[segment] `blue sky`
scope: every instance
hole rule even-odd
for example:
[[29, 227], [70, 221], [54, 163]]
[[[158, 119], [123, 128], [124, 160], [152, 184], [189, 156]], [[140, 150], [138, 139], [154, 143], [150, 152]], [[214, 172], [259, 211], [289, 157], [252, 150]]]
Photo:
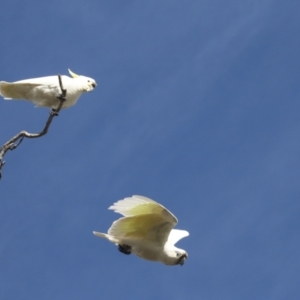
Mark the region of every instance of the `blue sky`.
[[[299, 277], [300, 273], [299, 204], [300, 146], [299, 91], [300, 3], [293, 1], [251, 0], [175, 1], [71, 1], [27, 2], [11, 0], [2, 4], [0, 14], [1, 38], [0, 80], [9, 81], [67, 73], [67, 69], [94, 78], [99, 84], [94, 92], [83, 95], [75, 106], [60, 113], [45, 137], [34, 140], [25, 140], [19, 148], [7, 154], [0, 187], [0, 299], [205, 299], [300, 299]], [[171, 210], [179, 219], [178, 228], [189, 230], [190, 236], [180, 241], [177, 246], [188, 251], [189, 257], [184, 266], [169, 267], [120, 254], [115, 246], [92, 235], [92, 230], [106, 231], [119, 215], [107, 210], [113, 202], [137, 193], [153, 198]], [[0, 101], [0, 145], [21, 130], [36, 132], [42, 128], [49, 112], [24, 101]]]

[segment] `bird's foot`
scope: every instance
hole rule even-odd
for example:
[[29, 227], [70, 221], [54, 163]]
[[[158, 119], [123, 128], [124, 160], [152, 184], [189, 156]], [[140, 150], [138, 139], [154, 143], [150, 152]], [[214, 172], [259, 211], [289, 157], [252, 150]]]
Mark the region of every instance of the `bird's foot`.
[[56, 111], [58, 110], [53, 108], [52, 109], [50, 113], [52, 115], [57, 116], [60, 114]]
[[61, 101], [66, 101], [66, 91], [67, 90], [63, 89], [61, 94], [60, 94], [56, 97]]
[[127, 245], [122, 245], [118, 244], [118, 250], [123, 253], [127, 255], [131, 254], [131, 247]]

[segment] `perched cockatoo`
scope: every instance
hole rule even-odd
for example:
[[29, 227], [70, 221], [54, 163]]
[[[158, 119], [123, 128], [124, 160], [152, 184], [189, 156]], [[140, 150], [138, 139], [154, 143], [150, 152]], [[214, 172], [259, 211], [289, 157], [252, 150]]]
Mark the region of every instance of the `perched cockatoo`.
[[117, 245], [119, 250], [125, 254], [129, 254], [133, 253], [141, 258], [152, 261], [157, 261], [167, 265], [183, 265], [188, 256], [187, 252], [174, 246], [179, 240], [189, 235], [187, 231], [172, 228], [177, 224], [178, 220], [173, 214], [160, 204], [146, 197], [135, 195], [134, 196], [126, 198], [115, 203], [108, 208], [124, 216], [113, 223], [109, 229], [107, 234], [93, 231], [94, 235], [104, 238]]
[[[28, 100], [40, 107], [48, 107], [54, 109], [58, 107], [60, 100], [57, 98], [61, 93], [58, 76], [46, 76], [48, 77], [43, 77], [23, 80], [10, 83], [3, 81], [0, 82], [0, 95], [4, 97], [5, 100], [20, 99]], [[67, 99], [64, 103], [62, 108], [67, 108], [75, 104], [83, 92], [91, 92], [97, 85], [94, 79], [76, 74], [69, 70], [69, 72], [72, 78], [65, 75], [61, 76], [63, 88], [67, 90]]]

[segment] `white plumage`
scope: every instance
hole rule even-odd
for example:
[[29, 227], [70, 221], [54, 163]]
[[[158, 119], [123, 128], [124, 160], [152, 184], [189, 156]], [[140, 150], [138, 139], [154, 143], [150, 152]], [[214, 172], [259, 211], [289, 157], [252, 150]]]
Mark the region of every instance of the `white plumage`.
[[[43, 77], [23, 80], [10, 83], [3, 81], [0, 82], [0, 94], [5, 100], [21, 99], [33, 102], [36, 106], [43, 107], [48, 107], [54, 109], [58, 107], [60, 100], [57, 98], [61, 93], [58, 76], [46, 76], [48, 77]], [[75, 104], [83, 92], [91, 92], [97, 85], [94, 79], [76, 74], [69, 70], [69, 72], [72, 78], [65, 75], [61, 76], [64, 89], [67, 89], [67, 99], [61, 108], [67, 108]]]
[[186, 251], [173, 246], [181, 239], [189, 235], [187, 231], [172, 228], [179, 222], [174, 215], [164, 207], [158, 203], [146, 197], [137, 195], [126, 198], [115, 203], [108, 208], [124, 216], [113, 223], [109, 229], [107, 234], [93, 231], [96, 236], [104, 238], [117, 245], [120, 251], [126, 254], [133, 253], [142, 258], [147, 260], [160, 262], [169, 265], [183, 265], [185, 260], [188, 256]]

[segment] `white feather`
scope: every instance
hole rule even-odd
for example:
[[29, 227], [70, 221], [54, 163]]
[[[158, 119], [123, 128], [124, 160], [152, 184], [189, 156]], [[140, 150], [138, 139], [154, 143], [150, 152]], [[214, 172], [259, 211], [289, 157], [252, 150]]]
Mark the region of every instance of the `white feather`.
[[180, 240], [185, 237], [189, 236], [189, 232], [185, 230], [173, 229], [172, 229], [168, 237], [167, 243], [170, 245], [174, 245]]

